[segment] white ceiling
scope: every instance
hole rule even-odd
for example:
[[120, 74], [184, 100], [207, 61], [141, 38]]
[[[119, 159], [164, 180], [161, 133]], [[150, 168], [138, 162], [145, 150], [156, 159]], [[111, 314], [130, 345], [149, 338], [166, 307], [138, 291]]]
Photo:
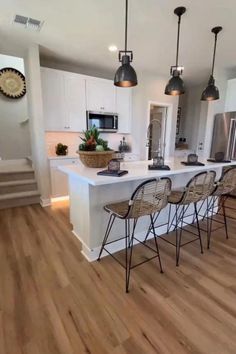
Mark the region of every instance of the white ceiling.
[[[23, 49], [31, 43], [38, 43], [41, 47], [41, 55], [78, 64], [83, 67], [95, 68], [112, 75], [118, 66], [117, 53], [108, 52], [108, 46], [113, 43], [123, 50], [124, 34], [124, 8], [125, 0], [5, 0], [1, 0], [0, 21], [0, 52], [12, 49], [12, 42], [14, 46], [13, 50], [19, 48]], [[185, 67], [184, 77], [186, 81], [199, 83], [208, 77], [212, 59], [213, 39], [210, 29], [217, 25], [223, 26], [223, 30], [219, 35], [216, 64], [219, 69], [236, 69], [236, 52], [235, 48], [236, 40], [236, 0], [185, 0], [181, 1], [173, 0], [129, 0], [129, 49], [134, 50], [134, 60], [133, 64], [138, 74], [140, 71], [164, 75], [169, 74], [169, 67], [175, 63], [177, 18], [173, 13], [174, 8], [178, 6], [186, 6], [187, 10], [182, 19], [180, 50], [180, 64]], [[43, 28], [39, 33], [26, 30], [12, 25], [12, 20], [15, 14], [24, 15], [45, 21]]]

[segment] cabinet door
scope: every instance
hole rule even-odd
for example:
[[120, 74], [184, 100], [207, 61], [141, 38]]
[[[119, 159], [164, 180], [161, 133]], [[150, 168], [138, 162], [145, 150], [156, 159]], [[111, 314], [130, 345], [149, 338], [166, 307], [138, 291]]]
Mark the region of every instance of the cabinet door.
[[231, 79], [233, 80], [228, 80], [227, 87], [225, 103], [225, 111], [228, 112], [232, 111], [236, 111], [236, 79]]
[[50, 173], [51, 171], [51, 179], [52, 197], [55, 198], [65, 196], [66, 196], [69, 194], [68, 185], [68, 176], [64, 173], [55, 167], [52, 167]]
[[60, 158], [58, 159], [53, 159], [49, 161], [50, 165], [51, 185], [51, 195], [53, 198], [67, 196], [69, 195], [68, 180], [68, 176], [64, 173], [58, 169], [58, 166], [70, 165], [74, 164], [75, 165], [79, 164], [79, 158]]
[[67, 117], [65, 103], [64, 83], [64, 79], [63, 72], [47, 68], [41, 68], [42, 95], [43, 99], [43, 110], [44, 114], [45, 130], [50, 131], [61, 131], [66, 129], [67, 123]]
[[68, 131], [81, 132], [86, 129], [86, 105], [85, 84], [85, 80], [80, 74], [75, 74], [65, 73], [65, 93], [66, 105], [68, 117]]
[[96, 111], [101, 112], [99, 111], [110, 112], [115, 112], [115, 88], [112, 81], [105, 80], [101, 79], [87, 79], [86, 82], [86, 90], [87, 106], [87, 110]]
[[116, 111], [118, 114], [118, 132], [121, 133], [130, 133], [131, 131], [131, 120], [132, 114], [131, 116], [132, 102], [132, 89], [130, 88], [118, 88], [117, 86], [116, 91]]

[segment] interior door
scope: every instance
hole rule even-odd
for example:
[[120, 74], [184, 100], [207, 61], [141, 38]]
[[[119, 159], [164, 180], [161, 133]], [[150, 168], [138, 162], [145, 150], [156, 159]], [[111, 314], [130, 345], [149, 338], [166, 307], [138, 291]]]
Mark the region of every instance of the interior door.
[[164, 157], [165, 153], [165, 142], [166, 124], [167, 108], [165, 107], [151, 106], [150, 115], [149, 136], [149, 142], [148, 159], [152, 159], [157, 152], [160, 152], [163, 157]]

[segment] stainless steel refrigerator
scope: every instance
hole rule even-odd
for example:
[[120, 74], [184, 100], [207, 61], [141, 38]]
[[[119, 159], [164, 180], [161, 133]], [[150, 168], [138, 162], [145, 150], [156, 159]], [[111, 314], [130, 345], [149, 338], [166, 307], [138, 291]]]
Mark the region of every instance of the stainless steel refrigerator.
[[227, 112], [225, 113], [215, 115], [212, 143], [211, 150], [211, 157], [215, 158], [214, 157], [216, 152], [225, 152], [225, 159], [236, 160], [236, 112]]

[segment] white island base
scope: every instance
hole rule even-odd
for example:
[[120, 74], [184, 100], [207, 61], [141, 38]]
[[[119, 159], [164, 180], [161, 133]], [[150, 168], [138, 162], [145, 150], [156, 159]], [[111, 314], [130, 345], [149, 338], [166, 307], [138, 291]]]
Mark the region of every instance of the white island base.
[[[148, 168], [149, 161], [131, 162], [121, 164], [121, 169], [128, 170], [128, 174], [121, 177], [114, 177], [98, 176], [96, 173], [102, 169], [94, 169], [81, 166], [60, 166], [59, 169], [68, 175], [69, 179], [70, 213], [70, 220], [73, 226], [73, 232], [82, 244], [82, 254], [86, 257], [88, 261], [93, 261], [97, 259], [107, 225], [109, 214], [103, 210], [104, 205], [124, 200], [129, 200], [136, 187], [143, 181], [151, 178], [168, 177], [172, 180], [172, 189], [184, 187], [191, 177], [202, 171], [215, 170], [219, 179], [222, 172], [222, 167], [232, 165], [232, 163], [211, 163], [206, 161], [202, 161], [206, 166], [186, 166], [182, 165], [180, 159], [176, 158], [165, 162], [170, 166], [171, 171], [149, 171]], [[142, 241], [144, 239], [148, 229], [150, 221], [150, 217], [144, 217], [139, 219], [136, 229], [135, 236]], [[124, 221], [117, 218], [110, 234], [109, 240], [114, 240], [124, 236]], [[124, 240], [113, 243], [107, 247], [111, 253], [124, 249], [125, 245]], [[156, 226], [166, 223], [168, 218], [169, 205], [161, 213]], [[165, 234], [168, 226], [161, 226], [156, 229], [157, 234]], [[104, 250], [103, 257], [108, 254]], [[204, 205], [202, 210], [204, 213]]]

